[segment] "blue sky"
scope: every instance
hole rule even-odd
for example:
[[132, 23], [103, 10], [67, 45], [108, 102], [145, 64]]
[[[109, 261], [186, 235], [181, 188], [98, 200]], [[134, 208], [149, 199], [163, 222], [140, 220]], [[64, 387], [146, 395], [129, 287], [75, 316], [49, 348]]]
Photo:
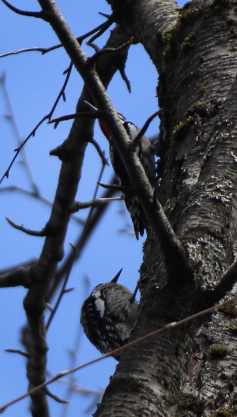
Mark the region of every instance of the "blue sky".
[[[70, 367], [69, 349], [73, 349], [78, 332], [80, 332], [79, 319], [81, 304], [96, 284], [110, 281], [119, 270], [124, 268], [119, 282], [133, 290], [139, 275], [138, 271], [142, 260], [142, 239], [137, 242], [134, 236], [130, 236], [117, 232], [125, 226], [124, 217], [118, 214], [122, 204], [114, 202], [90, 241], [71, 274], [69, 287], [75, 287], [74, 291], [65, 295], [48, 332], [49, 354], [48, 369], [52, 376]], [[21, 138], [24, 139], [44, 115], [49, 112], [62, 86], [65, 77], [62, 72], [68, 67], [70, 61], [65, 52], [61, 49], [42, 56], [38, 51], [0, 59], [0, 76], [6, 73], [6, 84]], [[41, 230], [49, 218], [50, 208], [42, 203], [18, 193], [1, 193], [0, 220], [1, 235], [0, 250], [1, 269], [39, 257], [43, 243], [43, 238], [30, 237], [14, 229], [6, 222], [5, 217], [9, 217], [16, 223], [35, 230]], [[15, 354], [5, 353], [4, 348], [22, 349], [20, 342], [20, 329], [26, 323], [22, 303], [26, 290], [18, 288], [0, 290], [0, 301], [2, 310], [0, 352], [1, 386], [0, 406], [22, 394], [27, 390], [27, 381], [25, 375], [25, 359]], [[131, 82], [132, 94], [129, 94], [124, 83], [118, 74], [114, 78], [108, 91], [116, 109], [120, 111], [130, 120], [141, 127], [149, 116], [157, 110], [156, 88], [157, 84], [157, 74], [142, 46], [137, 45], [130, 48], [126, 69], [127, 75]], [[46, 123], [39, 128], [34, 138], [30, 139], [25, 148], [26, 155], [33, 175], [43, 197], [52, 202], [57, 184], [60, 164], [58, 159], [49, 155], [50, 150], [59, 145], [67, 136], [71, 125], [71, 121], [60, 124], [56, 130]], [[58, 40], [48, 24], [39, 20], [16, 15], [0, 2], [1, 23], [0, 28], [0, 54], [20, 49], [38, 46], [47, 47], [57, 44]], [[84, 2], [59, 0], [57, 3], [76, 37], [82, 34], [102, 23], [105, 19], [97, 12], [110, 13], [110, 8], [104, 0], [88, 0]], [[94, 389], [103, 389], [108, 384], [109, 376], [113, 374], [117, 362], [111, 358], [75, 374], [78, 386]], [[17, 144], [11, 125], [6, 119], [7, 110], [2, 91], [0, 88], [0, 129], [1, 133], [0, 178], [12, 159]], [[79, 201], [91, 200], [100, 169], [100, 160], [93, 147], [88, 145], [82, 177], [77, 197]], [[66, 103], [61, 100], [55, 112], [55, 117], [73, 112], [84, 83], [74, 69], [66, 91]], [[10, 177], [4, 180], [1, 187], [15, 186], [31, 191], [29, 180], [19, 156], [10, 172]], [[100, 355], [99, 353], [82, 334], [76, 361], [77, 366]], [[91, 402], [91, 398], [85, 398], [79, 395], [72, 395], [67, 416], [77, 414], [81, 415]], [[5, 411], [6, 416], [26, 415], [30, 401], [25, 400]], [[65, 252], [69, 251], [69, 242], [74, 242], [80, 230], [77, 223], [71, 221], [65, 244]], [[62, 398], [66, 398], [65, 383], [54, 383], [49, 389]], [[96, 124], [95, 137], [108, 156], [108, 147], [107, 142]], [[62, 416], [62, 406], [49, 399], [52, 415]], [[158, 120], [149, 125], [148, 136], [158, 133]], [[15, 0], [14, 5], [22, 9], [30, 7], [27, 0]], [[105, 169], [103, 181], [107, 182], [111, 179], [112, 167]], [[101, 48], [107, 40], [108, 32], [96, 42]], [[30, 2], [32, 9], [39, 10], [38, 2]], [[88, 56], [93, 55], [93, 49], [84, 47]], [[88, 212], [79, 212], [78, 217], [85, 218]], [[89, 278], [89, 289], [85, 287], [85, 277]], [[180, 0], [179, 5], [185, 4]]]

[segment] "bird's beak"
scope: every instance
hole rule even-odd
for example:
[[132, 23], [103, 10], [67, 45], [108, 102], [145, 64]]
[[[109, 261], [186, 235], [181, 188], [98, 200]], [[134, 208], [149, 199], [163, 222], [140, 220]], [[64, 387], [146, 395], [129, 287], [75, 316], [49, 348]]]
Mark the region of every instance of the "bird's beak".
[[123, 268], [122, 268], [111, 281], [112, 282], [118, 283], [117, 282], [117, 281], [121, 273]]

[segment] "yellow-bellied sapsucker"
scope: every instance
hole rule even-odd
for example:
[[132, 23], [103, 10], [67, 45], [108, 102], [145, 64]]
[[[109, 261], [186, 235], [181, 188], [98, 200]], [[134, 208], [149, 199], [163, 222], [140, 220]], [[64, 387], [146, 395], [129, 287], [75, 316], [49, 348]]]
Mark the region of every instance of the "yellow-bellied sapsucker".
[[[97, 285], [93, 290], [90, 296], [84, 302], [81, 309], [81, 316], [80, 320], [86, 335], [92, 344], [103, 354], [107, 353], [120, 347], [126, 344], [129, 339], [137, 318], [138, 312], [138, 304], [135, 298], [135, 294], [132, 294], [128, 288], [116, 283], [122, 270], [122, 268], [110, 283]], [[117, 355], [113, 357], [118, 360], [121, 356]]]
[[[105, 121], [101, 120], [99, 122], [102, 131], [108, 140], [110, 145], [110, 157], [112, 165], [116, 175], [119, 179], [122, 186], [131, 186], [131, 182], [124, 164], [116, 147]], [[137, 196], [124, 192], [124, 198], [127, 209], [130, 213], [134, 228], [136, 238], [139, 239], [139, 232], [142, 237], [147, 224], [147, 218], [140, 202]], [[139, 158], [149, 180], [152, 186], [154, 186], [156, 172], [155, 171], [155, 165], [154, 152], [152, 152], [152, 145], [148, 138], [143, 134], [136, 147], [136, 152]], [[122, 123], [131, 141], [135, 139], [140, 131], [140, 129], [130, 122], [126, 120], [122, 114], [118, 113]]]

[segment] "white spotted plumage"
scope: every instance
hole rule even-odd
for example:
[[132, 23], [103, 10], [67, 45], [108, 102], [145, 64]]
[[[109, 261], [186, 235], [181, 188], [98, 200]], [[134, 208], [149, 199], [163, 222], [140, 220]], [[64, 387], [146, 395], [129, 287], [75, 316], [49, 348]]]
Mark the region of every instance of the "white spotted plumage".
[[[107, 353], [126, 344], [130, 338], [131, 332], [136, 320], [138, 312], [138, 304], [128, 288], [115, 282], [111, 282], [107, 284], [100, 284], [96, 286], [89, 297], [85, 301], [82, 306], [81, 313], [81, 323], [85, 333], [93, 345], [102, 353]], [[119, 359], [117, 355], [115, 359]]]

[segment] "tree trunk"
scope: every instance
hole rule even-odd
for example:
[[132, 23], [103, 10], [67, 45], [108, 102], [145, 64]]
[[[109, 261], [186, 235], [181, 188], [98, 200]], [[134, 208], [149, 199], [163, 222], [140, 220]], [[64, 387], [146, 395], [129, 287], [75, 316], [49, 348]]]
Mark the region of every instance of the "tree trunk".
[[[142, 294], [140, 315], [132, 336], [132, 341], [171, 322], [178, 321], [215, 303], [225, 296], [229, 298], [236, 295], [235, 273], [225, 273], [236, 258], [236, 193], [237, 145], [236, 141], [237, 105], [237, 84], [236, 73], [237, 63], [236, 44], [237, 2], [229, 0], [200, 1], [194, 0], [178, 12], [176, 4], [171, 0], [140, 0], [125, 2], [115, 0], [110, 2], [114, 11], [119, 12], [117, 20], [124, 30], [144, 45], [159, 73], [158, 97], [161, 110], [161, 125], [158, 154], [160, 158], [159, 173], [161, 180], [158, 197], [175, 232], [187, 251], [190, 269], [174, 271], [172, 258], [169, 263], [164, 258], [155, 235], [150, 229], [144, 249], [144, 261], [141, 268], [140, 288]], [[125, 351], [101, 403], [97, 408], [96, 416], [207, 416], [214, 415], [230, 417], [236, 414], [237, 369], [235, 344], [237, 335], [236, 319], [237, 309], [229, 306], [210, 314], [136, 344]]]

